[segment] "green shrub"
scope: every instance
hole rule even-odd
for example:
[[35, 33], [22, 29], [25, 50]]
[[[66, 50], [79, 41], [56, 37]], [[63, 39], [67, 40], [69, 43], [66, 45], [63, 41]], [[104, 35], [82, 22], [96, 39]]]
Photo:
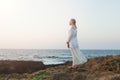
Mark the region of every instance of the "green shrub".
[[[45, 71], [46, 72], [42, 72], [33, 76], [32, 80], [44, 80], [45, 78], [50, 76], [50, 73]], [[30, 80], [31, 80], [31, 79], [30, 78]]]

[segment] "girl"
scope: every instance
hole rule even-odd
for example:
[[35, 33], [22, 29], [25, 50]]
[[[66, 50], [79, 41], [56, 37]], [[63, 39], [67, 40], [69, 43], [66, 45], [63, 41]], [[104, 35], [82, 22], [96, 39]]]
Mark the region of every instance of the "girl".
[[76, 20], [75, 19], [71, 19], [69, 24], [71, 28], [70, 28], [69, 32], [69, 36], [67, 42], [67, 47], [70, 48], [72, 55], [73, 59], [73, 63], [71, 67], [69, 68], [73, 69], [76, 69], [77, 68], [79, 64], [83, 64], [83, 63], [87, 62], [87, 59], [79, 49], [79, 46], [77, 38], [77, 33]]

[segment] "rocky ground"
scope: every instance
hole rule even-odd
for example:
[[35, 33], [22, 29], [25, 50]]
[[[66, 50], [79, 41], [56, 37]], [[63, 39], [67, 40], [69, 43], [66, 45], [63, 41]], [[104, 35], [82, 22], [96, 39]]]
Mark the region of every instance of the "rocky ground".
[[117, 56], [113, 56], [101, 57], [90, 59], [84, 64], [78, 66], [80, 67], [76, 70], [71, 70], [67, 68], [71, 65], [71, 62], [66, 62], [65, 64], [55, 65], [45, 65], [41, 62], [27, 61], [0, 61], [0, 80], [120, 80], [120, 57], [119, 55]]

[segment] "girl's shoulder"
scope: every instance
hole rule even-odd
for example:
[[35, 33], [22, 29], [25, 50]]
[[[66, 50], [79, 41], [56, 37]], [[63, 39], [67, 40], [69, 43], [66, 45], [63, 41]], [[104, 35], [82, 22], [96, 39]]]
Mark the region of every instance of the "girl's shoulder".
[[68, 31], [71, 33], [76, 33], [77, 31], [77, 29], [72, 28]]
[[78, 28], [72, 28], [69, 30], [74, 31], [78, 30], [76, 29]]

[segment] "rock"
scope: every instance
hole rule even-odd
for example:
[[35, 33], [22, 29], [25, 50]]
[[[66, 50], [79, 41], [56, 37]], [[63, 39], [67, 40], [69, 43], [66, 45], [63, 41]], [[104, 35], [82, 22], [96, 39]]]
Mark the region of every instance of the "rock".
[[72, 62], [71, 61], [67, 61], [66, 63], [65, 61], [65, 65], [67, 65], [71, 66], [72, 64]]
[[61, 73], [57, 74], [54, 74], [52, 78], [50, 79], [53, 80], [71, 80], [71, 77], [69, 73]]
[[45, 69], [45, 65], [41, 62], [27, 61], [0, 61], [0, 72], [1, 74], [5, 73], [3, 74], [17, 73], [30, 73], [34, 72], [38, 70]]
[[86, 76], [82, 75], [78, 74], [80, 75], [76, 75], [76, 77], [72, 80], [85, 80], [86, 78]]
[[118, 75], [113, 76], [115, 77], [111, 77], [111, 80], [120, 80], [120, 74]]
[[[3, 75], [3, 73], [10, 73], [8, 76], [11, 78], [14, 77], [17, 79], [27, 78], [24, 80], [120, 80], [120, 56], [107, 56], [105, 57], [100, 57], [89, 59], [88, 62], [85, 63], [78, 66], [79, 67], [75, 70], [68, 69], [69, 65], [70, 67], [72, 63], [73, 62], [69, 61], [63, 64], [55, 65], [47, 65], [45, 66], [42, 62], [26, 61], [0, 61], [0, 73], [2, 73], [1, 77], [4, 78], [3, 80], [5, 80], [7, 75]], [[15, 73], [19, 74], [20, 75], [17, 75], [17, 78], [15, 77], [16, 75], [11, 75], [11, 73]], [[40, 73], [44, 72], [49, 73], [49, 75], [43, 74]], [[20, 74], [18, 73], [26, 73], [26, 75], [22, 74]], [[24, 76], [19, 76], [22, 75]], [[37, 79], [36, 77], [37, 74]], [[35, 73], [32, 73], [33, 72]], [[29, 78], [31, 79], [28, 79]], [[1, 80], [1, 78], [0, 79]]]

